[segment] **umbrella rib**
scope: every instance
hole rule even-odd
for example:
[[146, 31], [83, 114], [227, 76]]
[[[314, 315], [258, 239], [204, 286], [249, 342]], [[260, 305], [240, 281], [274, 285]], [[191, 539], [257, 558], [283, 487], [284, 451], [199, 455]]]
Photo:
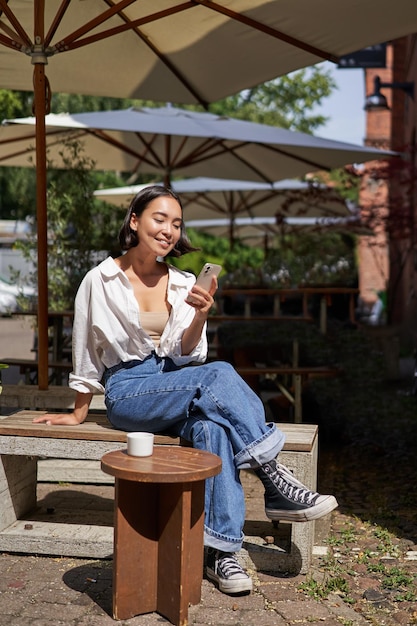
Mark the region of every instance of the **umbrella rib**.
[[[31, 139], [35, 140], [35, 131], [31, 131], [33, 132], [28, 132], [27, 134], [14, 137], [7, 139], [0, 140], [0, 145], [8, 144], [22, 141], [26, 140]], [[62, 133], [61, 129], [57, 130], [48, 132], [47, 137], [47, 139], [51, 136]], [[3, 124], [1, 125], [5, 127], [8, 126], [12, 126], [8, 124]]]
[[[116, 4], [107, 0], [103, 0], [108, 4], [109, 8], [89, 21], [53, 46], [57, 51], [62, 51], [66, 49], [73, 49], [82, 45], [85, 40], [81, 42], [77, 42], [75, 41], [85, 34], [93, 30], [98, 26], [114, 16], [119, 15], [123, 19], [127, 19], [119, 13], [125, 8], [138, 0], [122, 0]], [[119, 28], [123, 30], [132, 28], [131, 21], [130, 23], [115, 28], [103, 31], [98, 35], [98, 39], [108, 38], [109, 34], [116, 34]]]
[[25, 47], [23, 43], [17, 39], [16, 40], [12, 38], [5, 37], [4, 35], [0, 34], [0, 43], [11, 49], [23, 52], [25, 52]]
[[157, 155], [151, 150], [150, 145], [146, 144], [140, 134], [136, 133], [139, 139], [143, 141], [148, 152], [151, 152], [155, 159], [155, 161], [150, 160], [146, 155], [137, 152], [121, 142], [113, 138], [101, 129], [93, 129], [85, 128], [84, 132], [93, 136], [119, 149], [123, 152], [139, 160], [139, 164], [143, 162], [154, 167], [165, 167], [163, 163], [159, 160]]
[[330, 53], [295, 38], [269, 26], [261, 23], [245, 15], [237, 13], [227, 8], [217, 4], [211, 0], [192, 0], [196, 3], [204, 6], [207, 8], [220, 13], [234, 20], [242, 23], [273, 37], [281, 40], [287, 43], [321, 58], [331, 61], [336, 62], [338, 61], [338, 57]]
[[[128, 30], [133, 31], [141, 40], [166, 66], [169, 70], [183, 85], [203, 107], [207, 109], [208, 103], [195, 89], [181, 72], [173, 65], [171, 61], [154, 46], [145, 34], [140, 31], [139, 27], [144, 25], [197, 6], [192, 2], [186, 2], [135, 20], [131, 20], [121, 12], [120, 4], [126, 6], [136, 0], [125, 0], [125, 2], [117, 5], [112, 5], [111, 9], [105, 12], [100, 16], [96, 18], [55, 44], [51, 49], [55, 52], [61, 52], [69, 50], [73, 50], [122, 33]], [[113, 16], [116, 13], [124, 23], [120, 25], [80, 39], [85, 33], [89, 32], [97, 26]], [[109, 4], [109, 0], [104, 0]]]
[[[47, 137], [47, 150], [57, 145], [61, 145], [63, 140], [62, 137], [63, 132], [60, 128], [59, 130], [48, 132]], [[0, 156], [0, 162], [5, 159], [14, 158], [26, 154], [34, 153], [36, 148], [35, 143], [32, 145], [21, 149], [14, 153], [3, 156]], [[24, 140], [32, 139], [35, 142], [35, 134], [31, 133], [27, 135], [5, 140], [0, 140], [0, 145], [8, 145], [14, 143], [18, 143]], [[73, 140], [81, 139], [82, 135], [78, 132], [72, 130], [68, 133], [68, 137]], [[55, 141], [51, 142], [49, 138], [57, 135]], [[52, 163], [51, 167], [53, 167]]]
[[[268, 183], [272, 183], [272, 181], [266, 176], [256, 167], [250, 163], [243, 157], [237, 154], [236, 153], [236, 149], [246, 145], [246, 143], [242, 143], [237, 146], [229, 148], [221, 140], [217, 145], [222, 148], [222, 152], [220, 154], [227, 152], [232, 154], [235, 158], [255, 173], [263, 180]], [[195, 162], [203, 161], [209, 158], [213, 158], [214, 154], [210, 154], [209, 157], [205, 156], [204, 158], [194, 161]], [[266, 145], [261, 147], [267, 147]]]
[[149, 153], [154, 157], [154, 162], [146, 159], [145, 155], [141, 155], [140, 159], [152, 165], [156, 165], [165, 170], [166, 166], [161, 160], [158, 155], [154, 150], [152, 146], [153, 142], [157, 140], [157, 135], [155, 134], [152, 135], [152, 140], [148, 142], [146, 141], [141, 132], [134, 133], [136, 136], [146, 149], [146, 153], [145, 154]]
[[165, 173], [169, 173], [176, 169], [189, 166], [199, 161], [195, 159], [195, 155], [200, 153], [201, 149], [204, 149], [204, 145], [210, 144], [211, 140], [208, 140], [194, 150], [183, 158], [180, 158], [180, 154], [184, 147], [188, 138], [184, 136], [173, 157], [171, 155], [171, 135], [164, 135], [165, 143], [165, 162], [161, 161], [158, 155], [152, 148], [152, 143], [157, 139], [157, 135], [153, 134], [152, 141], [147, 142], [142, 133], [135, 133], [146, 149], [154, 158], [154, 162], [151, 161], [143, 155], [137, 157], [141, 161], [160, 168], [164, 170]]
[[[83, 132], [90, 134], [103, 141], [117, 148], [135, 158], [139, 160], [139, 165], [143, 162], [154, 167], [164, 169], [164, 171], [170, 171], [175, 168], [184, 167], [191, 163], [197, 162], [192, 158], [190, 162], [190, 155], [178, 163], [170, 161], [169, 163], [161, 161], [158, 155], [152, 148], [152, 142], [158, 135], [153, 135], [152, 141], [147, 141], [145, 139], [141, 133], [134, 133], [142, 143], [147, 153], [151, 154], [154, 160], [147, 158], [146, 154], [137, 152], [109, 135], [104, 131], [100, 129], [85, 128]], [[178, 150], [176, 154], [178, 155]]]
[[[2, 162], [1, 161], [7, 159], [7, 160], [22, 156], [22, 155], [27, 154], [34, 153], [35, 151], [35, 144], [31, 147], [26, 149], [22, 149], [14, 153], [9, 153], [9, 154], [2, 157], [0, 156], [0, 163]], [[28, 162], [30, 162], [30, 160], [28, 157]], [[33, 165], [35, 165], [34, 162]]]
[[240, 201], [238, 206], [237, 211], [242, 212], [246, 211], [251, 216], [251, 210], [256, 207], [274, 197], [278, 197], [278, 193], [272, 190], [270, 191], [265, 191], [257, 200], [255, 191], [249, 193], [245, 195], [244, 192], [240, 191], [237, 192]]
[[326, 171], [330, 171], [331, 167], [318, 163], [309, 159], [304, 158], [301, 156], [292, 154], [289, 152], [276, 146], [271, 146], [264, 144], [258, 144], [268, 150], [278, 153], [307, 165], [311, 165], [314, 169], [314, 171], [322, 170]]
[[172, 159], [172, 162], [176, 163], [178, 158], [180, 155], [189, 138], [186, 136], [184, 136], [177, 149]]
[[[122, 33], [128, 30], [133, 30], [145, 24], [150, 23], [171, 15], [198, 6], [193, 2], [187, 1], [180, 4], [151, 14], [134, 20], [131, 20], [122, 13], [122, 9], [133, 2], [137, 2], [137, 0], [125, 0], [117, 5], [112, 4], [111, 8], [104, 12], [69, 35], [58, 42], [53, 46], [53, 50], [60, 52], [66, 50], [71, 50], [108, 37]], [[91, 31], [97, 26], [117, 14], [124, 23], [102, 31], [94, 35], [81, 39], [82, 36]], [[109, 0], [104, 0], [109, 4]], [[5, 0], [0, 0], [1, 3]]]
[[[232, 147], [225, 146], [224, 140], [218, 140], [214, 146], [209, 145], [209, 150], [216, 146], [219, 148], [218, 155], [227, 152], [233, 154], [234, 157], [256, 174], [264, 181], [271, 184], [273, 181], [268, 178], [257, 168], [236, 152], [238, 150], [247, 145], [257, 145], [264, 149], [278, 153], [296, 161], [303, 163], [310, 166], [311, 165], [314, 171], [321, 170], [329, 171], [331, 168], [327, 166], [291, 153], [274, 145], [272, 146], [255, 142], [251, 142], [251, 144], [247, 144], [247, 142], [242, 142]], [[193, 155], [200, 153], [200, 158], [193, 158], [192, 164], [195, 164], [217, 156], [215, 152], [210, 152], [210, 154], [201, 153], [201, 145], [199, 149], [194, 151]]]
[[48, 47], [67, 10], [72, 0], [63, 0], [53, 20], [51, 25], [45, 38], [45, 47]]
[[[205, 192], [198, 192], [198, 191], [188, 199], [186, 193], [182, 197], [182, 201], [185, 208], [194, 203], [207, 210], [222, 214], [226, 214], [222, 207], [220, 203], [216, 202], [213, 198], [205, 195]], [[191, 209], [187, 210], [191, 212]]]
[[[207, 153], [217, 147], [221, 149], [218, 154], [222, 154], [223, 150], [221, 142], [212, 138], [206, 139], [180, 160], [177, 160], [180, 151], [183, 147], [187, 139], [185, 138], [176, 153], [175, 158], [175, 168], [184, 167], [207, 159]], [[216, 153], [210, 152], [208, 159], [217, 156]]]
[[[13, 12], [8, 6], [6, 0], [0, 0], [0, 8], [9, 20], [14, 28], [16, 32], [26, 46], [31, 47], [32, 43], [28, 35]], [[2, 27], [6, 32], [8, 31], [7, 26], [3, 24]], [[10, 47], [17, 47], [15, 46], [7, 46]]]
[[[237, 158], [258, 175], [266, 182], [271, 183], [271, 181], [267, 178], [253, 166], [246, 162], [242, 157], [238, 157], [234, 152], [234, 148], [228, 148], [224, 143], [223, 139], [210, 138], [206, 139], [185, 156], [180, 159], [177, 159], [180, 149], [177, 150], [175, 157], [171, 162], [171, 168], [175, 168], [186, 167], [212, 159], [227, 152], [232, 152], [235, 157]], [[146, 144], [145, 140], [141, 137], [140, 137], [142, 141]], [[185, 142], [184, 140], [180, 148], [182, 148]], [[238, 146], [239, 147], [247, 144], [243, 143]]]
[[[204, 155], [215, 147], [219, 146], [222, 149], [217, 153], [221, 155], [224, 151], [220, 142], [215, 141], [213, 147], [213, 139], [210, 138], [206, 140], [189, 153], [182, 158], [180, 154], [189, 138], [184, 137], [176, 151], [174, 156], [171, 158], [169, 163], [163, 163], [159, 158], [152, 148], [152, 142], [147, 142], [141, 133], [137, 133], [137, 136], [147, 149], [154, 157], [156, 163], [162, 168], [172, 170], [187, 167], [218, 155], [212, 152], [211, 151], [208, 157]], [[155, 140], [157, 136], [153, 134], [153, 140]]]

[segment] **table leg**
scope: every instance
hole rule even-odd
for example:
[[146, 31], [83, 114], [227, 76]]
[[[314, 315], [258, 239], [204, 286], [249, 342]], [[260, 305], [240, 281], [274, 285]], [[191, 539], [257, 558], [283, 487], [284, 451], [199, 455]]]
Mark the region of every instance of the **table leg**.
[[158, 549], [157, 522], [156, 513], [158, 501], [158, 492], [156, 485], [135, 483], [116, 479], [115, 488], [115, 518], [114, 541], [113, 582], [113, 615], [115, 619], [128, 619], [136, 615], [156, 610], [157, 600], [157, 571]]
[[198, 604], [201, 599], [201, 589], [203, 569], [203, 524], [204, 502], [204, 480], [194, 483], [160, 485], [161, 500], [159, 514], [160, 529], [159, 542], [157, 611], [176, 625], [183, 625], [187, 624], [189, 604]]
[[157, 611], [177, 626], [186, 626], [188, 617], [188, 605], [198, 603], [201, 597], [203, 561], [204, 481], [190, 483], [158, 484], [137, 483], [118, 479], [116, 483], [116, 498], [113, 591], [113, 614], [116, 619], [127, 619], [136, 615], [153, 611]]

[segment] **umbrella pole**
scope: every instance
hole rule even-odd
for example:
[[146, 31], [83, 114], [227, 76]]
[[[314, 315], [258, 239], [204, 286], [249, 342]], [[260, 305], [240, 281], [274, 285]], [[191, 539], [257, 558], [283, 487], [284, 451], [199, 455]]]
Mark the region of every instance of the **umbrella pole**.
[[44, 62], [36, 62], [34, 66], [34, 103], [36, 122], [36, 174], [37, 186], [36, 190], [37, 210], [37, 258], [38, 280], [38, 388], [44, 390], [48, 388], [48, 281], [47, 258], [47, 193], [46, 170], [46, 144], [45, 115], [47, 104], [46, 94], [47, 86], [47, 80], [45, 74]]

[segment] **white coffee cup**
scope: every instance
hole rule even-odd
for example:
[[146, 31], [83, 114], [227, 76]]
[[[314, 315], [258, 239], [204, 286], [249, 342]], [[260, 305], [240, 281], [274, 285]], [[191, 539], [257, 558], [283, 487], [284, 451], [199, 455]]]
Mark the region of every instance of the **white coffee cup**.
[[144, 432], [132, 432], [127, 434], [127, 453], [132, 456], [143, 457], [152, 455], [153, 451], [154, 437], [154, 433]]

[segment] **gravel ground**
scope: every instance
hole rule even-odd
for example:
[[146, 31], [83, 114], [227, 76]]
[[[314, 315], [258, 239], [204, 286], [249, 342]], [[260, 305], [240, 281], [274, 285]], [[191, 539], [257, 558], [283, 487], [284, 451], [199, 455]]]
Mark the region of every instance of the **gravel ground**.
[[[324, 598], [327, 592], [335, 593], [373, 625], [417, 625], [417, 397], [411, 394], [413, 379], [413, 361], [402, 360], [407, 366], [402, 378], [387, 381], [384, 355], [378, 344], [361, 330], [335, 325], [330, 330], [325, 346], [326, 358], [340, 363], [345, 375], [335, 381], [315, 381], [306, 397], [306, 419], [320, 423], [319, 484], [321, 492], [335, 493], [340, 505], [333, 515], [327, 545], [331, 548], [329, 557], [316, 560], [315, 570], [303, 586], [305, 592], [317, 598]], [[324, 356], [317, 347], [316, 357], [319, 361]], [[349, 626], [353, 623], [347, 619], [343, 626]]]

